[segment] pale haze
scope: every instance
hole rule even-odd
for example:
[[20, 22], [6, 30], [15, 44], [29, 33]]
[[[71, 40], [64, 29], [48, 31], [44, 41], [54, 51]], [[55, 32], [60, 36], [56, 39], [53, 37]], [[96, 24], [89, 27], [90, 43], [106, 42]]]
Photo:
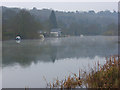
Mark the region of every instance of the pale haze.
[[115, 11], [113, 10], [117, 11], [118, 9], [118, 3], [116, 2], [2, 2], [2, 6], [13, 7], [17, 7], [21, 8], [32, 9], [34, 7], [38, 8], [36, 9], [41, 9], [45, 8], [48, 9], [52, 9], [60, 11], [74, 11], [78, 10], [79, 11], [86, 11], [93, 10], [97, 12], [100, 11], [104, 11], [106, 10]]

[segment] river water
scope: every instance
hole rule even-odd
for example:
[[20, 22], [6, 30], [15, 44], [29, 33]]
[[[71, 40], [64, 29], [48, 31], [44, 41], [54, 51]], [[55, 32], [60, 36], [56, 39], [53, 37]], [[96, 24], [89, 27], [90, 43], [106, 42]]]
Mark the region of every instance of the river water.
[[2, 52], [3, 56], [2, 63], [3, 70], [2, 68], [2, 87], [5, 88], [23, 88], [27, 87], [32, 88], [45, 88], [47, 85], [46, 81], [47, 82], [53, 82], [57, 77], [60, 81], [61, 80], [68, 76], [73, 74], [74, 73], [78, 74], [79, 69], [82, 70], [90, 71], [90, 68], [94, 66], [95, 62], [99, 61], [101, 65], [105, 63], [105, 57], [112, 55], [117, 55], [118, 53], [118, 37], [114, 36], [85, 36], [81, 37], [72, 37], [52, 38], [46, 38], [43, 40], [23, 40], [19, 43], [18, 44], [15, 40], [9, 41], [3, 41], [2, 46], [3, 51]]

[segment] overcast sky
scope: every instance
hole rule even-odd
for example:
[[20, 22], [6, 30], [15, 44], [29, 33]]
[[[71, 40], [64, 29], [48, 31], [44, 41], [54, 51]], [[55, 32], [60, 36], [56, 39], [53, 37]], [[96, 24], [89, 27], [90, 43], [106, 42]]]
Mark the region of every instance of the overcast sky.
[[[6, 3], [5, 0], [4, 1], [3, 3], [2, 1], [2, 6], [13, 7], [17, 7], [22, 8], [33, 9], [31, 8], [35, 7], [39, 9], [41, 9], [45, 8], [57, 10], [62, 11], [77, 11], [75, 10], [82, 11], [95, 10], [96, 12], [101, 11], [109, 10], [111, 11], [116, 10], [117, 12], [118, 8], [118, 3], [116, 2], [36, 2], [38, 1], [34, 2], [17, 2], [19, 1], [15, 2], [7, 2], [11, 0], [6, 0]], [[25, 1], [27, 0], [23, 0]]]
[[32, 1], [37, 2], [118, 2], [120, 0], [0, 0], [0, 1], [5, 2], [34, 2]]

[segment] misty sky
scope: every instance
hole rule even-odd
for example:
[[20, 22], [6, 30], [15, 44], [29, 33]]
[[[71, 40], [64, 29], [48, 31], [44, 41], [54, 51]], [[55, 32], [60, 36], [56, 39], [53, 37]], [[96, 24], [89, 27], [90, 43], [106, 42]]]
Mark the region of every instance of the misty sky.
[[116, 10], [117, 12], [118, 8], [118, 3], [116, 2], [2, 2], [2, 6], [12, 7], [16, 7], [23, 8], [32, 9], [34, 7], [38, 8], [36, 9], [41, 9], [45, 8], [52, 9], [60, 11], [76, 11], [76, 10], [80, 11], [84, 11], [93, 10], [97, 12], [100, 11], [110, 10], [111, 11]]

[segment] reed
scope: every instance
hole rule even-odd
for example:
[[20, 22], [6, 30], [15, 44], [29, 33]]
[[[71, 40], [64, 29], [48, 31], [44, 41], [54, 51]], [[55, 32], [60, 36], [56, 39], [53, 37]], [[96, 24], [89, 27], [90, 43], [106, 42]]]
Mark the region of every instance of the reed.
[[61, 81], [60, 81], [57, 79], [56, 79], [55, 83], [51, 83], [53, 84], [49, 83], [49, 87], [52, 88], [72, 88], [81, 87], [82, 83], [82, 79], [81, 79], [78, 77], [77, 76], [75, 73], [74, 76], [69, 76], [63, 80]]
[[110, 58], [106, 58], [106, 63], [102, 66], [99, 65], [99, 63], [98, 61], [98, 65], [95, 67], [97, 67], [97, 71], [95, 71], [96, 68], [92, 71], [91, 71], [88, 76], [87, 74], [84, 80], [85, 84], [87, 84], [87, 87], [92, 88], [118, 88], [119, 84], [118, 86], [119, 82], [119, 76], [118, 76], [120, 72], [119, 73], [120, 65], [120, 60], [119, 56], [115, 56], [115, 55], [113, 56], [108, 57]]
[[120, 84], [119, 82], [120, 80], [120, 59], [118, 55], [113, 55], [115, 56], [106, 57], [106, 63], [104, 65], [100, 65], [98, 61], [97, 63], [94, 67], [88, 74], [84, 71], [85, 72], [81, 74], [79, 69], [79, 73], [78, 75], [76, 74], [72, 75], [74, 76], [69, 76], [63, 80], [61, 81], [57, 79], [55, 82], [56, 83], [49, 84], [50, 88], [83, 88], [83, 86], [87, 88], [118, 88]]

